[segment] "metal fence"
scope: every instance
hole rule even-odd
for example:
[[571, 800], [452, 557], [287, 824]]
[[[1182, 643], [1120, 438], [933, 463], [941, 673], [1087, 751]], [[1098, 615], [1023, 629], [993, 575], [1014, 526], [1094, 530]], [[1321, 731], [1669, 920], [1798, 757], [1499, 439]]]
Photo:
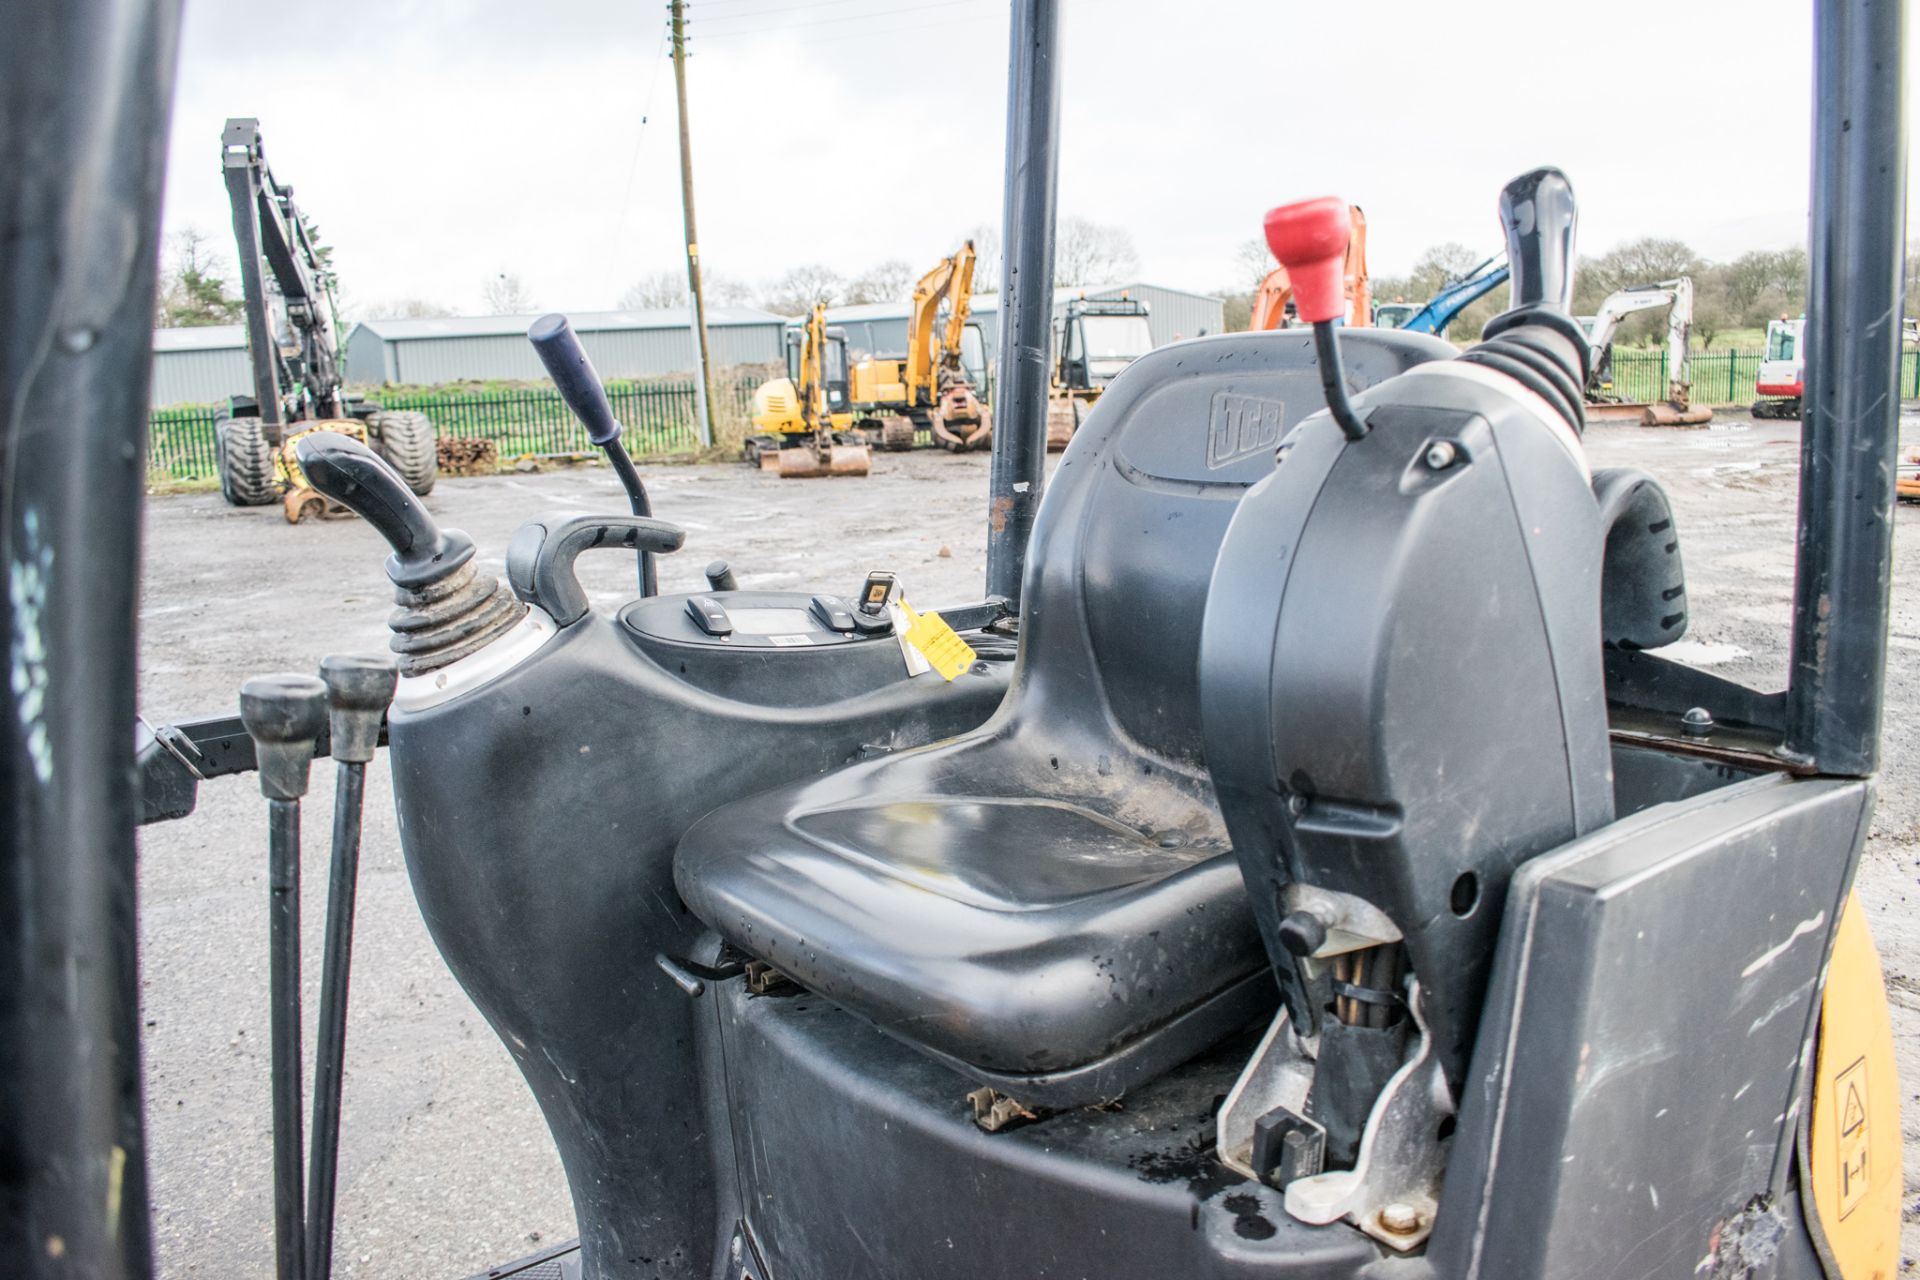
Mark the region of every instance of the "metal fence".
[[[596, 452], [585, 431], [551, 387], [494, 392], [379, 395], [383, 408], [426, 412], [442, 437], [469, 437], [494, 441], [503, 459], [584, 455]], [[613, 411], [624, 427], [623, 442], [635, 457], [657, 457], [699, 449], [693, 383], [675, 383], [615, 384], [607, 389]], [[222, 406], [188, 406], [153, 411], [149, 421], [149, 467], [176, 479], [203, 479], [217, 476], [214, 436]], [[715, 384], [715, 419], [743, 421], [750, 413], [753, 382], [722, 379]]]
[[[1756, 376], [1764, 351], [1706, 351], [1690, 355], [1691, 401], [1702, 406], [1746, 406], [1757, 398]], [[1625, 402], [1649, 402], [1667, 397], [1667, 350], [1615, 348], [1612, 359], [1612, 395]], [[1920, 351], [1903, 352], [1899, 391], [1903, 399], [1920, 399]]]

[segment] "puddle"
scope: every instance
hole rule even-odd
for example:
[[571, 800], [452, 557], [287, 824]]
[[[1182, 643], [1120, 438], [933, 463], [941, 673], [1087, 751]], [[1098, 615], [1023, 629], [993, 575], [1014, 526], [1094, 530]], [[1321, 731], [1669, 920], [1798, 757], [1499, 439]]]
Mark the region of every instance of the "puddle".
[[1683, 639], [1657, 649], [1658, 657], [1697, 667], [1711, 667], [1751, 656], [1748, 650], [1733, 644]]

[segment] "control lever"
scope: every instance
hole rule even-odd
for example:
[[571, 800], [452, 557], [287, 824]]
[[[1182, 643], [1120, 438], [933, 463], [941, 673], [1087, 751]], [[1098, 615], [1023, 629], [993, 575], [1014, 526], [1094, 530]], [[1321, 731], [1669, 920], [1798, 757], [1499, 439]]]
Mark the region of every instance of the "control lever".
[[1294, 203], [1269, 210], [1264, 221], [1265, 238], [1273, 254], [1285, 267], [1293, 287], [1297, 315], [1312, 323], [1319, 371], [1330, 415], [1350, 441], [1364, 439], [1368, 430], [1349, 401], [1335, 322], [1347, 311], [1344, 290], [1345, 259], [1352, 228], [1352, 216], [1345, 201], [1329, 196]]
[[302, 1082], [299, 906], [301, 797], [307, 792], [315, 741], [326, 719], [327, 687], [317, 678], [299, 673], [257, 677], [244, 683], [240, 696], [241, 719], [254, 744], [262, 793], [269, 801], [270, 1040], [276, 1276], [281, 1280], [304, 1280], [307, 1275], [303, 1220], [301, 1106]]
[[396, 472], [364, 444], [333, 431], [314, 431], [298, 438], [293, 448], [309, 483], [320, 493], [359, 514], [385, 538], [392, 550], [385, 564], [399, 607], [391, 617], [392, 647], [401, 657], [403, 675], [418, 676], [448, 665], [480, 649], [513, 628], [526, 613], [492, 576], [480, 575], [471, 563], [476, 551], [472, 539], [458, 529], [441, 530]]
[[344, 1046], [366, 767], [374, 756], [385, 714], [397, 687], [398, 663], [385, 656], [330, 655], [321, 661], [321, 675], [330, 697], [330, 749], [336, 764], [336, 792], [319, 1007], [306, 1225], [307, 1280], [325, 1280], [330, 1277], [343, 1077]]
[[468, 535], [457, 529], [441, 530], [398, 474], [367, 445], [337, 432], [325, 431], [306, 434], [295, 441], [295, 454], [312, 488], [367, 520], [393, 548], [385, 570], [395, 585], [418, 592], [451, 576], [474, 556], [475, 545]]
[[1570, 313], [1574, 286], [1573, 251], [1578, 211], [1570, 181], [1560, 169], [1543, 166], [1516, 177], [1502, 189], [1498, 210], [1508, 246], [1511, 295], [1514, 307], [1545, 306]]
[[1556, 353], [1550, 364], [1567, 363], [1557, 357], [1570, 356], [1577, 368], [1560, 377], [1539, 361], [1526, 361], [1531, 367], [1521, 380], [1569, 414], [1577, 429], [1584, 424], [1583, 390], [1591, 372], [1592, 351], [1586, 331], [1570, 314], [1574, 282], [1574, 245], [1577, 226], [1577, 203], [1570, 180], [1558, 168], [1540, 167], [1516, 177], [1503, 187], [1497, 204], [1507, 246], [1512, 305], [1482, 328], [1483, 344], [1523, 325], [1539, 325], [1564, 337], [1568, 350]]
[[[633, 516], [652, 517], [651, 505], [645, 486], [620, 440], [622, 426], [613, 415], [605, 388], [566, 316], [554, 312], [540, 318], [528, 329], [528, 337], [566, 404], [587, 429], [590, 440], [604, 451], [628, 496]], [[639, 591], [642, 598], [658, 594], [652, 553], [642, 548], [639, 552]]]

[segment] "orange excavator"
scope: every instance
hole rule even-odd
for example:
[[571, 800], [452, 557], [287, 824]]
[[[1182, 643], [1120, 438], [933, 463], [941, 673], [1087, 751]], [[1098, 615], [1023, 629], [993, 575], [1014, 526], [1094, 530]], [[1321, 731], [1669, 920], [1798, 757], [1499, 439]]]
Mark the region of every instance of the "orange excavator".
[[[1371, 298], [1366, 260], [1366, 218], [1360, 206], [1350, 205], [1352, 231], [1346, 254], [1344, 277], [1345, 297], [1348, 303], [1346, 324], [1351, 327], [1369, 326], [1372, 322]], [[1286, 268], [1279, 265], [1264, 278], [1255, 296], [1249, 328], [1258, 331], [1291, 327], [1298, 322], [1290, 311], [1294, 290]]]

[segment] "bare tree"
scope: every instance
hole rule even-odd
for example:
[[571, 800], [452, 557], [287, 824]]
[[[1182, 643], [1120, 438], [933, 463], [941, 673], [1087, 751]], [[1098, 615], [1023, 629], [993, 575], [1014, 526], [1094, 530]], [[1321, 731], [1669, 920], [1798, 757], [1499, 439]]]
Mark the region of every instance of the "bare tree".
[[529, 289], [517, 274], [503, 271], [483, 284], [482, 291], [483, 300], [493, 315], [509, 315], [530, 313], [539, 309], [539, 303], [535, 301]]
[[376, 301], [365, 308], [361, 314], [368, 319], [413, 319], [446, 317], [455, 314], [451, 308], [436, 301], [415, 297]]
[[1138, 271], [1138, 256], [1130, 233], [1123, 228], [1094, 222], [1081, 217], [1070, 217], [1061, 222], [1056, 239], [1054, 278], [1057, 286], [1074, 287], [1117, 282]]
[[765, 286], [762, 292], [762, 306], [767, 310], [784, 316], [797, 316], [807, 313], [817, 304], [836, 305], [845, 297], [846, 285], [841, 276], [831, 268], [818, 264], [806, 264], [789, 269], [781, 278]]
[[908, 297], [916, 276], [912, 268], [902, 260], [894, 259], [877, 264], [855, 277], [846, 287], [845, 300], [850, 303], [875, 303], [899, 301]]
[[156, 301], [156, 327], [192, 327], [233, 323], [243, 314], [243, 301], [233, 292], [224, 263], [214, 247], [212, 238], [198, 227], [186, 226], [173, 233], [168, 239], [160, 271]]
[[621, 295], [618, 306], [622, 309], [633, 310], [664, 309], [682, 307], [687, 304], [688, 294], [685, 279], [675, 271], [662, 269], [650, 272], [642, 276]]
[[753, 303], [755, 290], [746, 282], [726, 274], [707, 270], [703, 267], [703, 291], [709, 306], [748, 306]]
[[1255, 237], [1245, 241], [1236, 249], [1234, 257], [1236, 276], [1247, 290], [1256, 290], [1278, 264], [1263, 238]]

